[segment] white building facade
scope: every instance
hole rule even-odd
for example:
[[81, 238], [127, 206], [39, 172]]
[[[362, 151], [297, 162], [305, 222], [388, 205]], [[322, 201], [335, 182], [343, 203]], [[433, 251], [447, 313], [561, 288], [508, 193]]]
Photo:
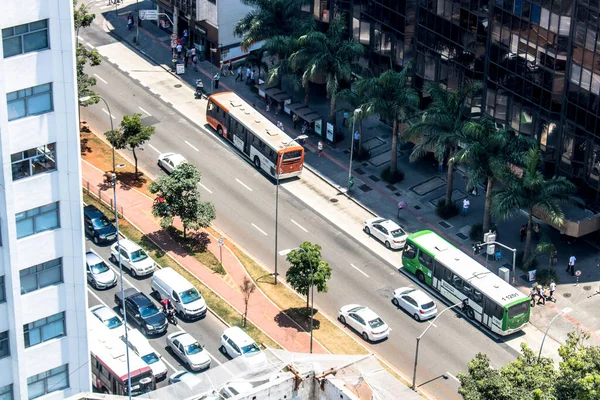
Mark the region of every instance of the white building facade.
[[73, 4], [71, 0], [2, 0], [0, 61], [0, 228], [0, 399], [60, 399], [91, 389], [86, 319], [87, 298], [84, 268], [84, 248], [77, 90], [73, 20]]

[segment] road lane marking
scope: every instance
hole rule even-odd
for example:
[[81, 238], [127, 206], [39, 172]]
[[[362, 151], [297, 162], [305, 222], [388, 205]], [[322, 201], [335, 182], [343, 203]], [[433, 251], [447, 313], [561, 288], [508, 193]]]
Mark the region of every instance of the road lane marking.
[[211, 194], [214, 193], [204, 185], [201, 183], [199, 183], [199, 185]]
[[162, 154], [157, 148], [150, 144], [147, 145], [159, 154]]
[[186, 144], [197, 152], [199, 152], [199, 150], [189, 142], [186, 140], [185, 142]]
[[[160, 360], [162, 360], [167, 366], [168, 367], [170, 368], [175, 372], [179, 371], [168, 361], [163, 357], [161, 355]], [[157, 350], [157, 354], [161, 354], [158, 352]]]
[[308, 233], [308, 231], [302, 226], [292, 219], [290, 221], [305, 232], [306, 233]]
[[149, 116], [151, 116], [151, 114], [147, 111], [141, 107], [138, 106], [139, 109], [143, 112]]
[[360, 269], [354, 265], [352, 264], [350, 264], [351, 266], [362, 274], [366, 277], [369, 278], [369, 275], [368, 275]]
[[105, 80], [97, 74], [95, 73], [94, 72], [94, 76], [101, 81], [106, 84], [107, 84], [107, 81]]
[[105, 109], [103, 108], [102, 107], [102, 111], [108, 115], [113, 119], [116, 119], [116, 117], [115, 117]]
[[247, 189], [247, 190], [252, 191], [254, 190], [252, 189], [240, 180], [237, 178], [236, 177], [236, 181]]
[[88, 42], [88, 43], [85, 44], [86, 46], [92, 49], [95, 49], [95, 46], [94, 46]]
[[101, 298], [97, 295], [88, 287], [87, 289], [88, 289], [89, 294], [90, 294], [97, 300], [102, 304], [108, 307]]
[[448, 372], [446, 372], [447, 375], [456, 381], [460, 383], [460, 380], [450, 373]]
[[80, 41], [84, 41], [84, 40], [81, 36], [77, 36], [77, 39]]
[[254, 223], [250, 224], [256, 229], [263, 234], [263, 235], [268, 236], [266, 232], [265, 232], [256, 225]]

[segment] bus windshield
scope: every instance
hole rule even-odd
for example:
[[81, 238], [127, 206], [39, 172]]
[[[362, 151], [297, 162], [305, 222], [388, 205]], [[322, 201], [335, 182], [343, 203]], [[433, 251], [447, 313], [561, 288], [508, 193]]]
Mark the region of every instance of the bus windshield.
[[301, 158], [302, 154], [302, 151], [300, 150], [296, 150], [294, 151], [288, 151], [283, 154], [283, 158], [284, 162], [286, 160], [298, 159]]
[[508, 316], [509, 318], [513, 318], [526, 313], [528, 311], [529, 307], [529, 301], [524, 301], [524, 302], [514, 305], [509, 308], [508, 309]]

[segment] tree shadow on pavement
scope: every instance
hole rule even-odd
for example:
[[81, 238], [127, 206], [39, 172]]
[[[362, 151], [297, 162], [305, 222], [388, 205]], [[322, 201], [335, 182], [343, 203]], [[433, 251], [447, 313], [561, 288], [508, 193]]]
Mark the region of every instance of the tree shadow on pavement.
[[120, 187], [124, 190], [129, 190], [132, 188], [142, 188], [146, 184], [147, 180], [143, 175], [143, 173], [139, 170], [137, 180], [135, 176], [135, 172], [124, 172], [126, 171], [121, 172], [117, 171], [117, 178], [120, 184]]
[[157, 246], [164, 250], [165, 252], [172, 251], [177, 255], [181, 257], [189, 256], [188, 251], [181, 245], [164, 229], [161, 229], [154, 232], [148, 234], [144, 236], [147, 240], [151, 240]]
[[[289, 308], [278, 313], [275, 317], [275, 322], [277, 322], [278, 326], [288, 328], [293, 328], [301, 332], [306, 332], [310, 331], [310, 309], [303, 307], [297, 307], [293, 308]], [[318, 330], [320, 327], [320, 320], [313, 318], [313, 330]], [[318, 311], [315, 309], [313, 315], [317, 315]]]

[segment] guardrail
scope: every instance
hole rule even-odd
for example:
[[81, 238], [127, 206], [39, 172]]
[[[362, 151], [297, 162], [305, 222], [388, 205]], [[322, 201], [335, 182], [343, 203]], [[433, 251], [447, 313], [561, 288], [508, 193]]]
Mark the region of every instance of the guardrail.
[[[100, 186], [96, 186], [91, 184], [88, 180], [82, 178], [82, 186], [86, 193], [105, 205], [112, 211], [114, 212], [113, 199], [113, 195], [112, 190], [112, 184], [104, 184]], [[117, 210], [121, 217], [123, 216], [124, 210], [122, 206], [118, 206]]]

